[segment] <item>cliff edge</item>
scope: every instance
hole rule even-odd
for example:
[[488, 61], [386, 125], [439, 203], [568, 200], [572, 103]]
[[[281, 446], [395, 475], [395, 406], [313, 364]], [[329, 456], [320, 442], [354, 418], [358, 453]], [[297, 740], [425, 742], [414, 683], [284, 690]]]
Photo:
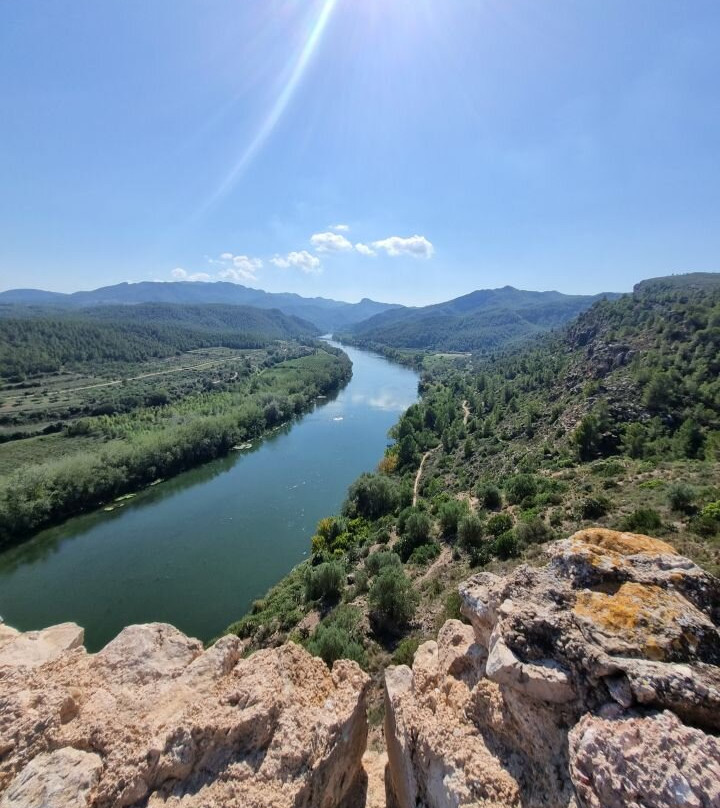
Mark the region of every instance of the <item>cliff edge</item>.
[[[503, 578], [483, 571], [461, 585], [462, 611], [471, 624], [448, 620], [436, 639], [418, 647], [412, 666], [389, 667], [385, 674], [386, 797], [390, 808], [509, 808], [720, 808], [720, 582], [658, 538], [591, 528], [547, 546], [549, 561], [544, 567], [521, 566]], [[79, 626], [66, 624], [24, 634], [0, 625], [0, 808], [346, 808], [382, 804], [382, 754], [374, 753], [370, 787], [362, 763], [367, 741], [366, 697], [370, 679], [354, 662], [338, 661], [331, 670], [293, 642], [243, 658], [243, 644], [234, 636], [223, 637], [209, 650], [168, 624], [129, 626], [97, 654], [87, 654]]]
[[148, 808], [212, 808], [216, 806], [336, 808], [361, 787], [361, 760], [367, 737], [365, 698], [368, 678], [354, 662], [339, 661], [330, 672], [323, 662], [292, 643], [242, 659], [239, 639], [225, 636], [209, 650], [168, 624], [129, 626], [97, 654], [88, 654], [82, 645], [82, 628], [66, 624], [23, 635], [4, 626], [0, 636], [0, 808], [120, 808], [127, 805]]
[[462, 610], [472, 625], [450, 620], [440, 631], [437, 642], [427, 642], [418, 648], [412, 667], [398, 666], [387, 670], [385, 731], [389, 758], [388, 804], [401, 807], [490, 806], [617, 808], [624, 806], [716, 808], [720, 805], [720, 639], [718, 631], [720, 583], [663, 541], [644, 536], [591, 528], [548, 546], [550, 561], [544, 568], [521, 566], [505, 578], [482, 572], [461, 586]]

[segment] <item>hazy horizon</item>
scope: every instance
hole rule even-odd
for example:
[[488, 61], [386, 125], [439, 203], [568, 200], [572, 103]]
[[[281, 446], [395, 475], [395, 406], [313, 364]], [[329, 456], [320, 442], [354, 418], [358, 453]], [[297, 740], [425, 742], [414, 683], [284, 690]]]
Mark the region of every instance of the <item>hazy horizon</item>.
[[[67, 291], [47, 288], [18, 286], [0, 290], [0, 294], [9, 291], [35, 290], [65, 294], [72, 294], [76, 292], [90, 292], [98, 289], [125, 283], [131, 285], [142, 283], [180, 283], [190, 285], [201, 283], [230, 283], [248, 288], [266, 292], [269, 291], [258, 286], [220, 279], [202, 280], [163, 280], [155, 279], [151, 281], [121, 281], [116, 284], [109, 284], [92, 288], [74, 289]], [[293, 294], [299, 294], [303, 297], [321, 297], [341, 302], [358, 303], [365, 299], [369, 299], [373, 301], [410, 307], [419, 307], [442, 303], [455, 298], [446, 298], [434, 300], [421, 304], [406, 303], [400, 300], [381, 300], [367, 295], [354, 299], [331, 298], [326, 295], [304, 295], [300, 293], [287, 292]], [[522, 289], [512, 286], [519, 291], [541, 292], [557, 292], [567, 295], [595, 295], [607, 293], [628, 293], [632, 291], [632, 286], [648, 278], [641, 278], [632, 283], [629, 289], [601, 289], [596, 292], [580, 293], [567, 292], [561, 289]], [[503, 286], [493, 287], [480, 287], [461, 292], [454, 297], [463, 297], [478, 291], [484, 291], [501, 289], [512, 284], [504, 284]], [[283, 293], [282, 289], [277, 293]]]
[[720, 74], [720, 5], [708, 0], [683, 5], [665, 0], [605, 0], [503, 3], [498, 0], [309, 0], [303, 4], [279, 0], [248, 4], [221, 0], [209, 6], [185, 0], [99, 4], [85, 0], [28, 1], [0, 6], [0, 82], [5, 112], [0, 128], [0, 288], [91, 289], [120, 282], [182, 279], [235, 280], [251, 287], [345, 300], [372, 299], [421, 305], [453, 298], [478, 288], [556, 289], [573, 295], [626, 290], [642, 278], [715, 269], [720, 248], [720, 166], [716, 158], [720, 119], [715, 77]]

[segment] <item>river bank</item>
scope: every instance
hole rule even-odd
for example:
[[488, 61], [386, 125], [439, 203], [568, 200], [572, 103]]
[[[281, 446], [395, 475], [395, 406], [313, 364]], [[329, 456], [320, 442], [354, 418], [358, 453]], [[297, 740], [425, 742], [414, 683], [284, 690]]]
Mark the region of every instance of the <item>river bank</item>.
[[127, 415], [86, 419], [68, 427], [67, 440], [80, 430], [89, 439], [84, 449], [59, 459], [23, 464], [0, 484], [0, 547], [26, 540], [43, 527], [61, 522], [68, 517], [96, 509], [144, 488], [160, 479], [166, 479], [216, 458], [225, 456], [235, 447], [257, 438], [307, 411], [320, 395], [327, 395], [347, 383], [352, 373], [352, 365], [346, 354], [336, 349], [310, 349], [309, 355], [297, 357], [270, 367], [226, 391], [201, 393], [167, 406], [140, 409]]
[[342, 390], [316, 402], [309, 413], [254, 443], [251, 449], [234, 452], [144, 490], [111, 513], [101, 510], [75, 517], [0, 555], [0, 612], [10, 624], [26, 631], [70, 619], [85, 627], [88, 647], [95, 650], [129, 623], [164, 621], [178, 625], [186, 634], [208, 640], [220, 633], [234, 617], [242, 614], [306, 556], [318, 519], [339, 509], [351, 483], [363, 472], [374, 469], [388, 442], [387, 433], [417, 396], [418, 375], [372, 354], [350, 348], [346, 350], [353, 363], [353, 377]]

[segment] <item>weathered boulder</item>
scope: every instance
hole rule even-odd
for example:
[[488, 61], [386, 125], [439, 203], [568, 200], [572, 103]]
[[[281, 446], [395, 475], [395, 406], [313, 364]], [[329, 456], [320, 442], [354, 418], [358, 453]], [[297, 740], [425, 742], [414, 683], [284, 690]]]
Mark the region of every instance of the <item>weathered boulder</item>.
[[5, 808], [20, 806], [111, 808], [133, 806], [193, 808], [282, 806], [330, 808], [342, 804], [360, 775], [367, 734], [365, 695], [369, 679], [354, 662], [340, 661], [332, 669], [292, 643], [241, 659], [242, 645], [236, 637], [225, 637], [209, 649], [164, 623], [129, 627], [97, 654], [88, 655], [82, 647], [66, 650], [47, 662], [31, 666], [6, 662], [0, 670], [0, 805]]
[[[57, 658], [65, 651], [81, 647], [84, 640], [84, 630], [80, 627], [73, 623], [63, 623], [38, 631], [21, 633], [3, 625], [3, 633], [0, 637], [0, 669], [4, 666], [33, 668]], [[5, 641], [1, 639], [4, 635]]]
[[720, 740], [697, 729], [685, 726], [673, 713], [666, 711], [644, 717], [631, 715], [614, 718], [585, 715], [569, 734], [572, 778], [581, 803], [589, 808], [624, 808], [629, 805], [651, 805], [655, 808], [675, 808], [680, 805], [696, 808], [717, 808], [720, 804]]
[[[388, 787], [397, 806], [522, 805], [526, 808], [541, 806], [657, 805], [720, 806], [708, 780], [717, 765], [715, 738], [710, 733], [720, 730], [720, 640], [718, 629], [720, 583], [666, 543], [650, 537], [591, 528], [548, 546], [549, 563], [541, 568], [522, 566], [503, 578], [485, 572], [475, 576], [459, 588], [469, 627], [450, 620], [434, 642], [419, 647], [412, 669], [401, 667], [386, 672], [386, 732], [390, 768]], [[666, 745], [689, 743], [685, 782], [671, 774], [664, 780], [657, 772], [639, 781], [634, 793], [635, 768], [655, 756], [672, 771], [682, 769], [682, 756], [660, 748], [664, 731]], [[644, 725], [650, 728], [644, 753], [627, 740]], [[594, 769], [593, 758], [607, 753], [607, 766]], [[621, 795], [614, 804], [604, 794], [615, 787]]]
[[91, 790], [98, 782], [102, 769], [102, 762], [99, 755], [82, 751], [71, 747], [65, 747], [50, 753], [39, 754], [15, 777], [0, 802], [0, 808], [66, 808], [66, 806], [87, 807]]

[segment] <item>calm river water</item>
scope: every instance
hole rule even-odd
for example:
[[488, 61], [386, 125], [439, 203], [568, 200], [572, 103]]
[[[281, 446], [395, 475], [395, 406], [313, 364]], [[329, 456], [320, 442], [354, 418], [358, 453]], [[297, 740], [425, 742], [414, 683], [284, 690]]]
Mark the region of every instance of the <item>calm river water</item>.
[[87, 648], [97, 650], [128, 624], [155, 621], [171, 622], [189, 635], [208, 640], [219, 633], [306, 556], [317, 520], [338, 510], [350, 483], [362, 472], [374, 469], [388, 442], [387, 431], [417, 396], [418, 375], [369, 352], [344, 347], [353, 362], [353, 380], [333, 399], [319, 402], [314, 411], [243, 452], [210, 463], [140, 493], [117, 510], [83, 515], [42, 533], [29, 542], [0, 555], [0, 613], [10, 625], [26, 630], [72, 620], [85, 627]]

